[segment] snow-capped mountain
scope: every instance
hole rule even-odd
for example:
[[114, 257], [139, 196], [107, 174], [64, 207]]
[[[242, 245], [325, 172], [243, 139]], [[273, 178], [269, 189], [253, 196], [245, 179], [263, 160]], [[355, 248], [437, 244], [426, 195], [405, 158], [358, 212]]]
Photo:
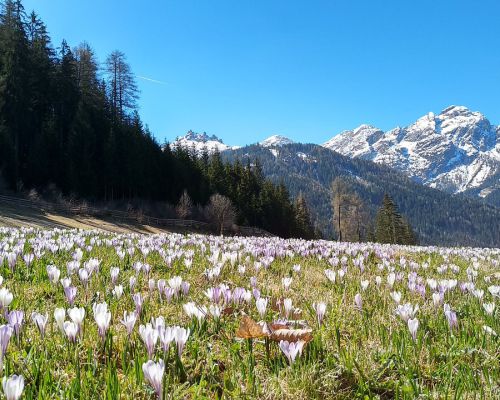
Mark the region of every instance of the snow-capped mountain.
[[[210, 153], [212, 153], [216, 150], [220, 152], [228, 150], [235, 150], [241, 147], [239, 146], [230, 146], [225, 144], [221, 139], [214, 135], [209, 135], [205, 132], [201, 133], [197, 133], [190, 130], [183, 136], [177, 137], [175, 141], [170, 144], [172, 148], [180, 147], [187, 148], [194, 148], [199, 155], [205, 148]], [[273, 135], [258, 144], [263, 147], [270, 148], [270, 149], [294, 143], [294, 141], [282, 135]]]
[[292, 144], [295, 142], [294, 141], [284, 136], [280, 135], [273, 135], [258, 144], [263, 147], [279, 147], [285, 145]]
[[206, 149], [209, 154], [215, 152], [216, 150], [220, 152], [231, 149], [233, 150], [239, 148], [239, 146], [230, 146], [225, 144], [221, 139], [214, 135], [209, 136], [206, 132], [201, 133], [197, 133], [190, 130], [186, 135], [177, 138], [171, 145], [172, 148], [181, 147], [190, 149], [194, 148], [197, 153], [200, 154]]
[[430, 113], [420, 118], [414, 123], [406, 127], [398, 127], [386, 132], [369, 125], [362, 125], [354, 130], [342, 132], [322, 145], [346, 156], [363, 158], [387, 165], [403, 172], [416, 181], [432, 187], [454, 193], [466, 193], [485, 197], [500, 190], [500, 126], [493, 126], [484, 115], [462, 106], [450, 106], [437, 115]]

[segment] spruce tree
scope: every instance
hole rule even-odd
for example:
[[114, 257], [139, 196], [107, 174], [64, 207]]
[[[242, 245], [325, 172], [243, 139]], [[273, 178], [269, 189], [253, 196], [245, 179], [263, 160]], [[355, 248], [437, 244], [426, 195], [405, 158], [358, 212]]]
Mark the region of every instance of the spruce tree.
[[382, 205], [379, 210], [376, 217], [375, 236], [376, 241], [381, 243], [400, 244], [412, 244], [416, 243], [415, 235], [410, 225], [399, 212], [396, 205], [391, 197], [386, 193], [383, 199]]
[[293, 236], [298, 236], [306, 239], [310, 239], [314, 238], [314, 228], [311, 223], [311, 218], [309, 208], [307, 204], [306, 200], [302, 192], [299, 192], [294, 204], [295, 212], [295, 218], [297, 229], [297, 233]]

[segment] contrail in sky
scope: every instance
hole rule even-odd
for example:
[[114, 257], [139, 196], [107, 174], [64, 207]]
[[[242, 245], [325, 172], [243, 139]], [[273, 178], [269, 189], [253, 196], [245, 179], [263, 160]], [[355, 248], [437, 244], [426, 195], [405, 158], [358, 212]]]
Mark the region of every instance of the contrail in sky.
[[162, 81], [157, 80], [150, 78], [138, 75], [135, 76], [138, 78], [147, 81], [159, 84], [166, 85], [167, 85], [167, 83]]

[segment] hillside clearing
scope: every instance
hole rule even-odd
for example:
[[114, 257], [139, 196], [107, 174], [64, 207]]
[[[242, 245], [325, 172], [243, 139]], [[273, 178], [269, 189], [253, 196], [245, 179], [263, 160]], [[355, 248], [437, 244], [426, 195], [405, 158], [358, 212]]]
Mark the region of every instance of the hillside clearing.
[[126, 222], [111, 219], [101, 219], [87, 216], [65, 215], [46, 211], [41, 208], [38, 209], [20, 204], [7, 203], [0, 201], [0, 226], [15, 227], [29, 227], [49, 229], [57, 228], [64, 229], [97, 229], [108, 232], [117, 233], [136, 233], [149, 234], [171, 232], [174, 230], [136, 223]]

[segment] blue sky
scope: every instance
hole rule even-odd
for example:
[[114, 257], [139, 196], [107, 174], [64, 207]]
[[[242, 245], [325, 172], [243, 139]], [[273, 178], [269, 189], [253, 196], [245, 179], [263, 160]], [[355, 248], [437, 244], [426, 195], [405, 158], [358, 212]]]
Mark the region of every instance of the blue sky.
[[438, 112], [449, 105], [457, 103], [482, 112], [494, 123], [500, 123], [500, 22], [500, 2], [496, 0], [466, 1], [390, 0], [300, 1], [258, 0], [245, 1], [191, 0], [163, 1], [141, 0], [24, 0], [26, 11], [36, 10], [47, 25], [55, 46], [64, 38], [73, 46], [83, 41], [89, 42], [101, 61], [115, 48], [125, 52], [134, 72], [140, 76], [156, 80], [162, 83], [137, 79], [141, 91], [140, 114], [159, 140], [172, 140], [190, 129], [218, 135], [228, 144], [239, 145], [259, 141], [273, 134], [281, 134], [298, 141], [321, 143], [343, 130], [369, 123], [384, 129], [407, 124], [430, 111]]

